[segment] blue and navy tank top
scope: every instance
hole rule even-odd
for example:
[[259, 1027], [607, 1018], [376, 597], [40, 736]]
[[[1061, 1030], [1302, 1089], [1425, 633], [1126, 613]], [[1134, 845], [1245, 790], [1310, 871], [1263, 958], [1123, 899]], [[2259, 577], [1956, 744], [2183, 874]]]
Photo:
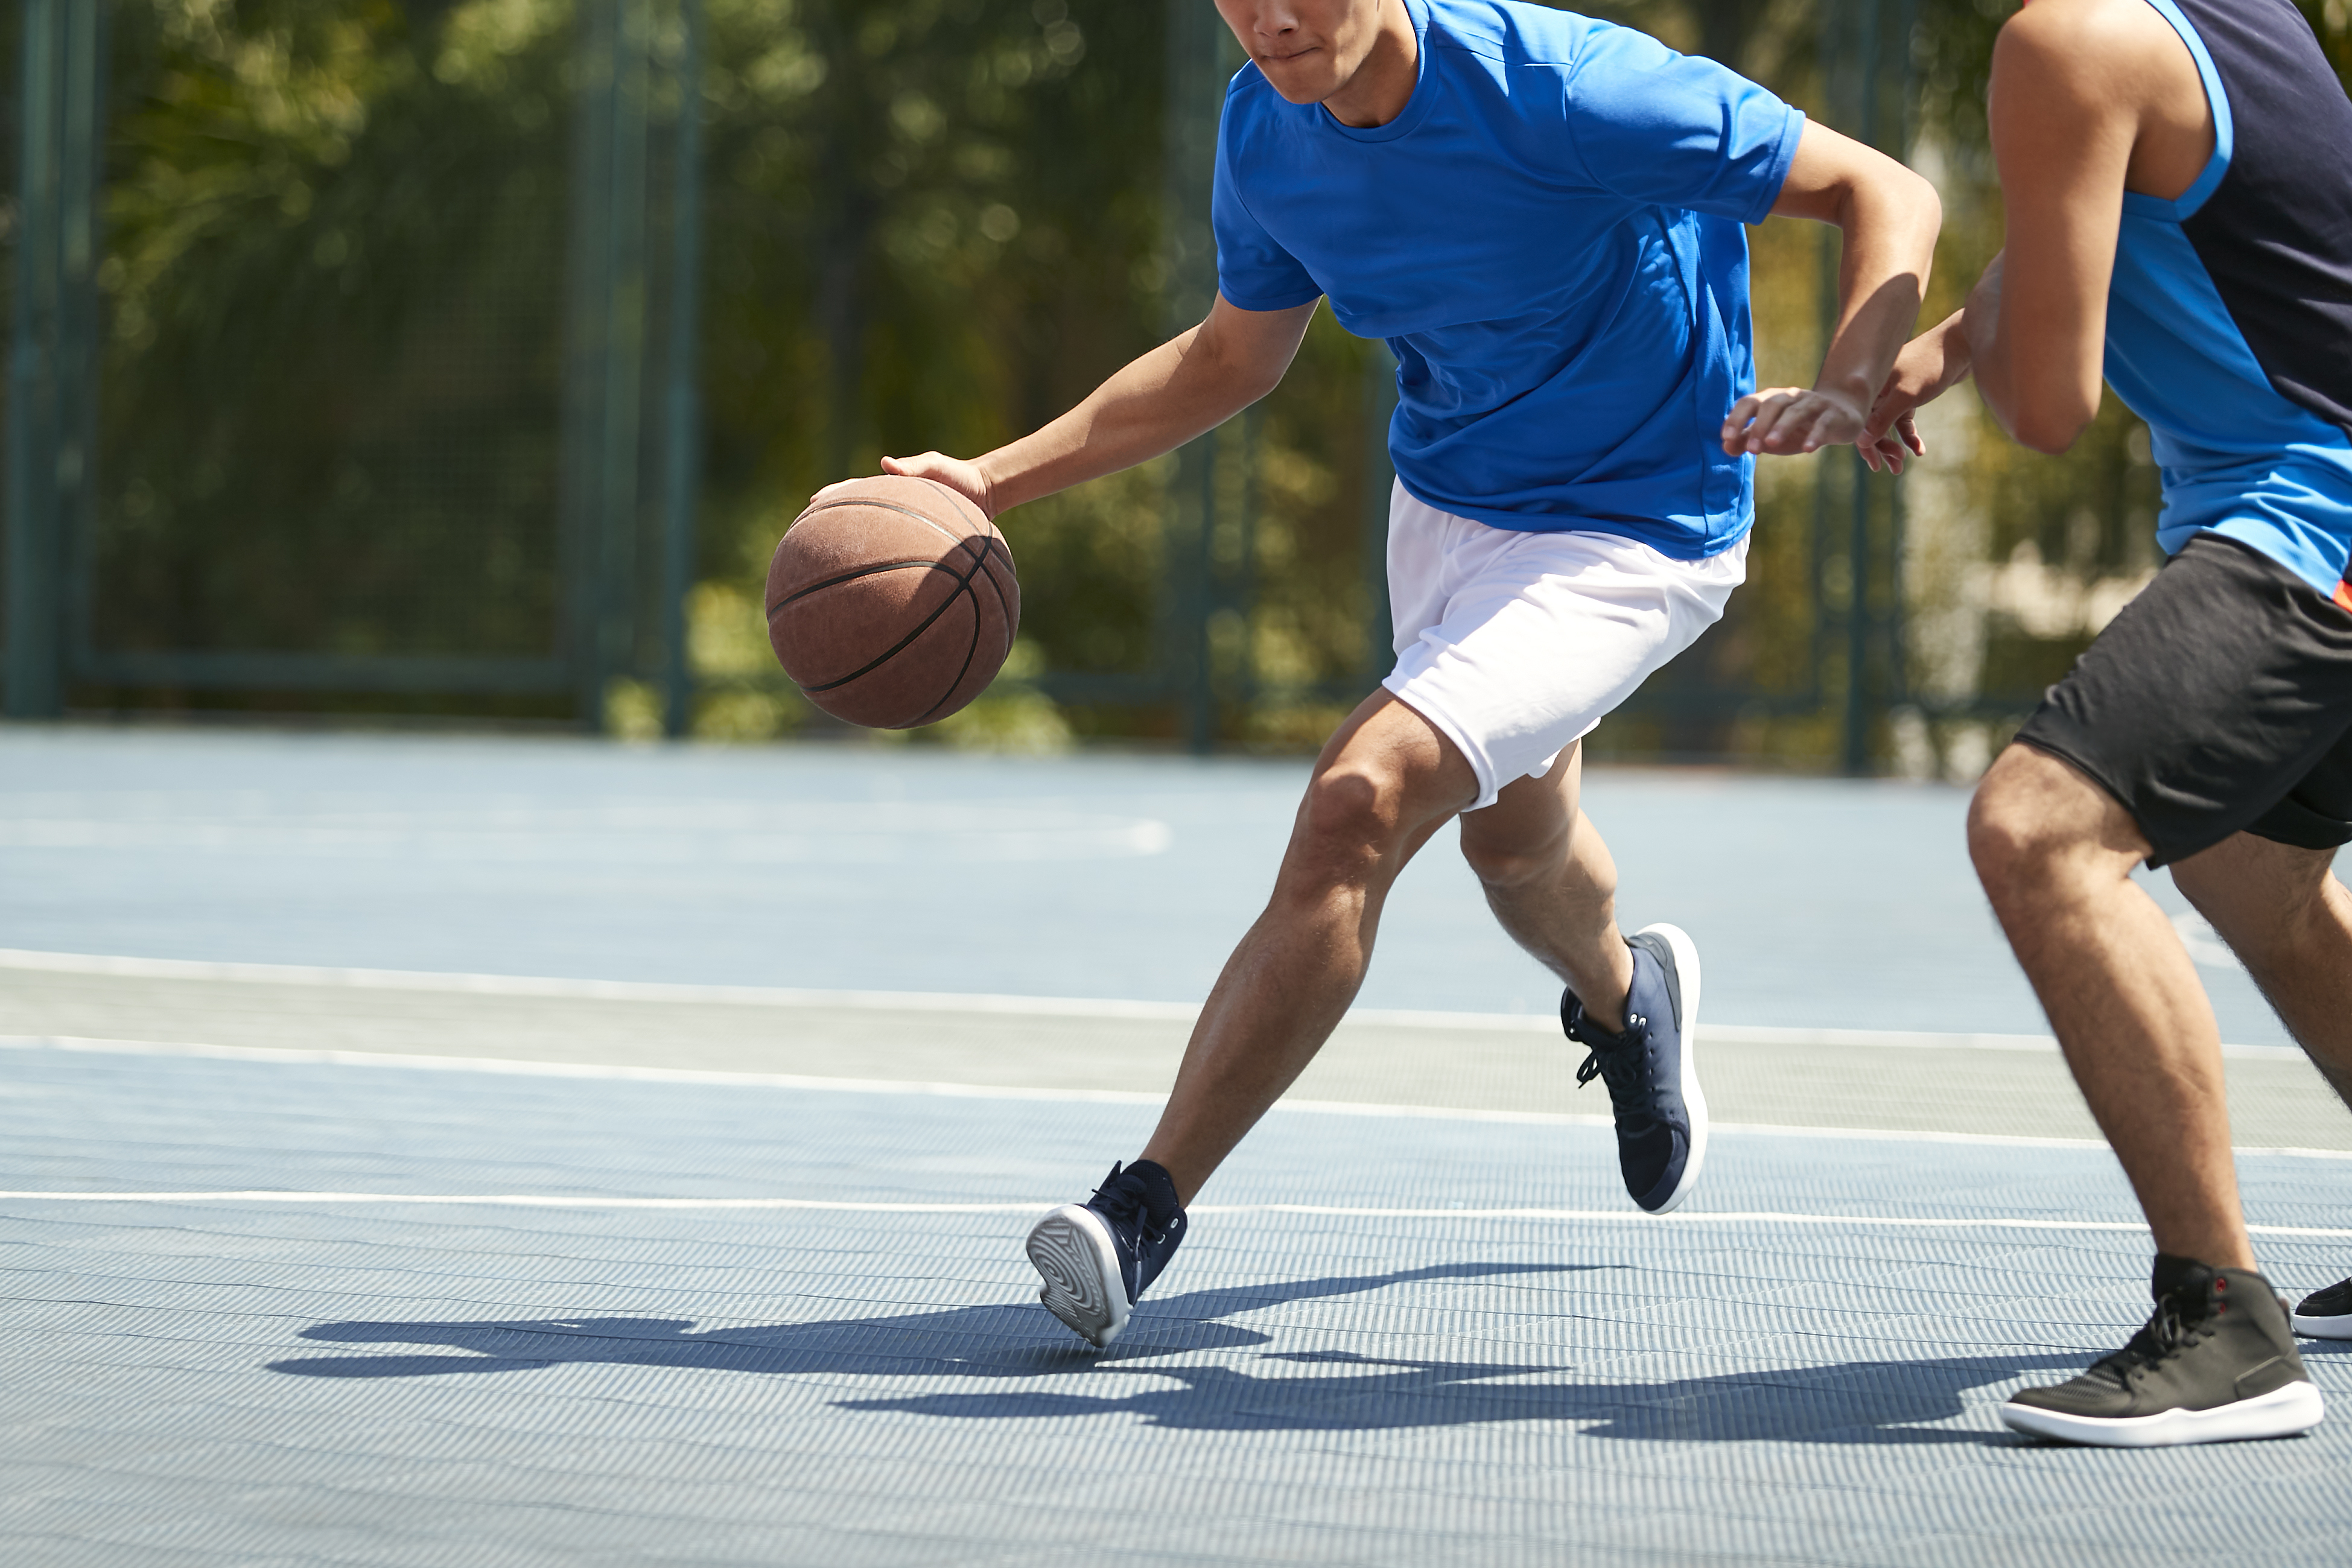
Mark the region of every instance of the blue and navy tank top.
[[2352, 612], [2352, 103], [2293, 0], [2147, 0], [2181, 36], [2198, 64], [2214, 122], [2215, 150], [2198, 179], [2175, 201], [2126, 192], [2109, 302], [2104, 372], [2118, 394], [2149, 426], [2164, 488], [2158, 542], [2169, 555], [2201, 530], [2230, 536], [2277, 560]]

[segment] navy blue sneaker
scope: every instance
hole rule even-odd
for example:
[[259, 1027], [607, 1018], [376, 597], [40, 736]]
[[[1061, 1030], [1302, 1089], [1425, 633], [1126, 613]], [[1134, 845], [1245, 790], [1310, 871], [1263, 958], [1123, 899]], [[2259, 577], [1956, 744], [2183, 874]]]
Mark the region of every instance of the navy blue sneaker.
[[1097, 1348], [1108, 1345], [1126, 1326], [1134, 1302], [1161, 1272], [1181, 1241], [1186, 1221], [1169, 1172], [1155, 1162], [1139, 1160], [1123, 1169], [1117, 1163], [1087, 1205], [1065, 1205], [1051, 1211], [1033, 1228], [1024, 1248], [1043, 1281], [1040, 1300], [1055, 1317]]
[[1654, 1214], [1670, 1213], [1694, 1190], [1703, 1165], [1709, 1133], [1706, 1100], [1696, 1073], [1694, 1047], [1701, 987], [1700, 963], [1694, 945], [1686, 934], [1672, 925], [1655, 924], [1628, 937], [1634, 968], [1622, 1034], [1608, 1034], [1589, 1019], [1573, 991], [1563, 991], [1561, 1020], [1569, 1040], [1588, 1047], [1590, 1053], [1576, 1073], [1580, 1088], [1599, 1077], [1606, 1082], [1612, 1103], [1622, 1172], [1627, 1190], [1640, 1207]]

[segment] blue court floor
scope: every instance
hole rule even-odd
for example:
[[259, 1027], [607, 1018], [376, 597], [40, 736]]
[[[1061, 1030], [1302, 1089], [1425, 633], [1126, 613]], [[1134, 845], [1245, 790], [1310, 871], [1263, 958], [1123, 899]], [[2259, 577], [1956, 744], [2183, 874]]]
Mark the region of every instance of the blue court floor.
[[[0, 1558], [13, 1564], [1166, 1563], [2183, 1563], [2341, 1561], [2352, 1532], [2352, 1355], [2306, 1345], [2314, 1376], [2343, 1414], [2302, 1440], [2136, 1454], [2035, 1447], [1998, 1427], [1997, 1401], [2113, 1347], [2143, 1313], [2148, 1245], [2105, 1150], [2042, 1143], [1722, 1132], [1695, 1211], [1660, 1222], [1631, 1212], [1614, 1181], [1605, 1130], [1519, 1118], [1276, 1112], [1202, 1198], [1188, 1246], [1112, 1352], [1090, 1354], [1038, 1308], [1017, 1241], [1040, 1206], [1078, 1195], [1140, 1139], [1150, 1106], [1018, 1093], [985, 1098], [535, 1075], [17, 1045], [0, 1051], [8, 1195], [0, 1200]], [[2262, 1155], [2242, 1162], [2265, 1266], [2289, 1289], [2332, 1281], [2352, 1261], [2352, 1160]]]
[[[1624, 924], [1672, 918], [1700, 942], [1717, 1085], [1753, 1125], [1717, 1127], [1701, 1192], [1664, 1221], [1633, 1211], [1555, 1036], [1498, 1014], [1548, 1014], [1558, 988], [1500, 936], [1443, 834], [1399, 884], [1358, 1021], [1317, 1102], [1276, 1108], [1202, 1197], [1185, 1249], [1111, 1352], [1091, 1354], [1036, 1306], [1024, 1230], [1138, 1148], [1194, 1004], [1265, 897], [1305, 772], [1297, 761], [982, 758], [874, 747], [632, 749], [584, 741], [0, 727], [0, 1568], [619, 1568], [625, 1564], [1648, 1564], [2124, 1565], [2352, 1562], [2352, 1347], [2305, 1344], [2334, 1418], [2304, 1439], [2137, 1454], [2027, 1445], [1998, 1427], [1999, 1401], [2111, 1350], [2144, 1318], [2150, 1246], [2117, 1172], [2043, 1041], [2042, 1019], [1969, 873], [1960, 790], [1697, 773], [1595, 773], [1588, 804], [1621, 861]], [[2352, 1149], [2336, 1106], [2226, 954], [2184, 918], [2251, 1116], [2240, 1169], [2264, 1267], [2297, 1294], [2352, 1273]], [[613, 981], [796, 991], [620, 1002]]]
[[[1307, 774], [1304, 761], [1098, 754], [1038, 759], [971, 756], [918, 747], [628, 747], [587, 740], [0, 727], [0, 948], [186, 959], [684, 983], [1198, 1001], [1265, 898]], [[1962, 842], [1967, 791], [1944, 786], [1759, 777], [1700, 770], [1594, 770], [1586, 802], [1619, 862], [1625, 926], [1668, 919], [1690, 930], [1707, 956], [1711, 1017], [1722, 1023], [1802, 1028], [2040, 1033], [2047, 1027], [1979, 893]], [[1366, 1008], [1549, 1014], [1558, 988], [1497, 930], [1446, 831], [1409, 868], [1391, 898], [1361, 1002]], [[2210, 936], [2192, 946], [2229, 1041], [2288, 1044], [2250, 981]], [[2167, 877], [2147, 883], [2169, 911], [2187, 913]]]

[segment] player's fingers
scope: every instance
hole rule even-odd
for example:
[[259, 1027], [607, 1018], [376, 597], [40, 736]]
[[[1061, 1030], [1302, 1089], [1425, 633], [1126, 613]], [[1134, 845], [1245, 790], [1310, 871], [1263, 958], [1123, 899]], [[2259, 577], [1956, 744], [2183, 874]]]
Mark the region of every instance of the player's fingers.
[[1882, 438], [1892, 428], [1909, 417], [1909, 407], [1895, 386], [1891, 382], [1874, 403], [1864, 421], [1864, 434], [1873, 441]]
[[1760, 404], [1759, 395], [1751, 393], [1741, 398], [1733, 406], [1723, 423], [1720, 438], [1727, 451], [1736, 453], [1740, 450], [1747, 428], [1755, 416]]
[[1809, 395], [1795, 402], [1776, 431], [1776, 450], [1790, 453], [1812, 453], [1823, 446], [1852, 439], [1851, 435], [1839, 430], [1839, 411], [1821, 398]]
[[1746, 429], [1744, 447], [1749, 454], [1779, 449], [1778, 434], [1795, 403], [1791, 394], [1777, 392], [1759, 395], [1757, 412]]
[[1927, 454], [1924, 441], [1917, 432], [1914, 417], [1910, 412], [1906, 412], [1895, 423], [1895, 429], [1903, 443], [1913, 454], [1923, 456]]

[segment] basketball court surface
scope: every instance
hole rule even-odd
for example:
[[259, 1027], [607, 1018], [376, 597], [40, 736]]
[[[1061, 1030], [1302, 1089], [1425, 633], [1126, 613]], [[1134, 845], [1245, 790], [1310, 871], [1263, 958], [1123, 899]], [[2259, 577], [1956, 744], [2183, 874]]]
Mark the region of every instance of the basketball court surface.
[[[1024, 761], [870, 747], [637, 750], [567, 741], [0, 728], [0, 1559], [12, 1564], [2095, 1563], [2341, 1561], [2352, 1534], [2352, 1345], [2304, 1344], [2334, 1418], [2305, 1439], [2139, 1453], [2034, 1446], [1998, 1426], [2000, 1400], [2112, 1349], [2145, 1314], [2148, 1239], [1974, 887], [1960, 841], [1961, 790], [1694, 773], [1596, 772], [1588, 805], [1619, 856], [1626, 925], [1675, 919], [1707, 958], [1701, 1059], [1718, 1125], [1698, 1197], [1665, 1220], [1639, 1215], [1618, 1186], [1604, 1106], [1578, 1094], [1545, 978], [1496, 931], [1443, 834], [1399, 887], [1361, 1009], [1201, 1198], [1185, 1248], [1111, 1351], [1091, 1354], [1038, 1308], [1020, 1236], [1140, 1144], [1201, 993], [1267, 889], [1304, 764], [1108, 756]], [[2295, 1294], [2352, 1273], [2352, 1122], [2168, 885], [2222, 1018], [2245, 1197], [2266, 1271]]]

